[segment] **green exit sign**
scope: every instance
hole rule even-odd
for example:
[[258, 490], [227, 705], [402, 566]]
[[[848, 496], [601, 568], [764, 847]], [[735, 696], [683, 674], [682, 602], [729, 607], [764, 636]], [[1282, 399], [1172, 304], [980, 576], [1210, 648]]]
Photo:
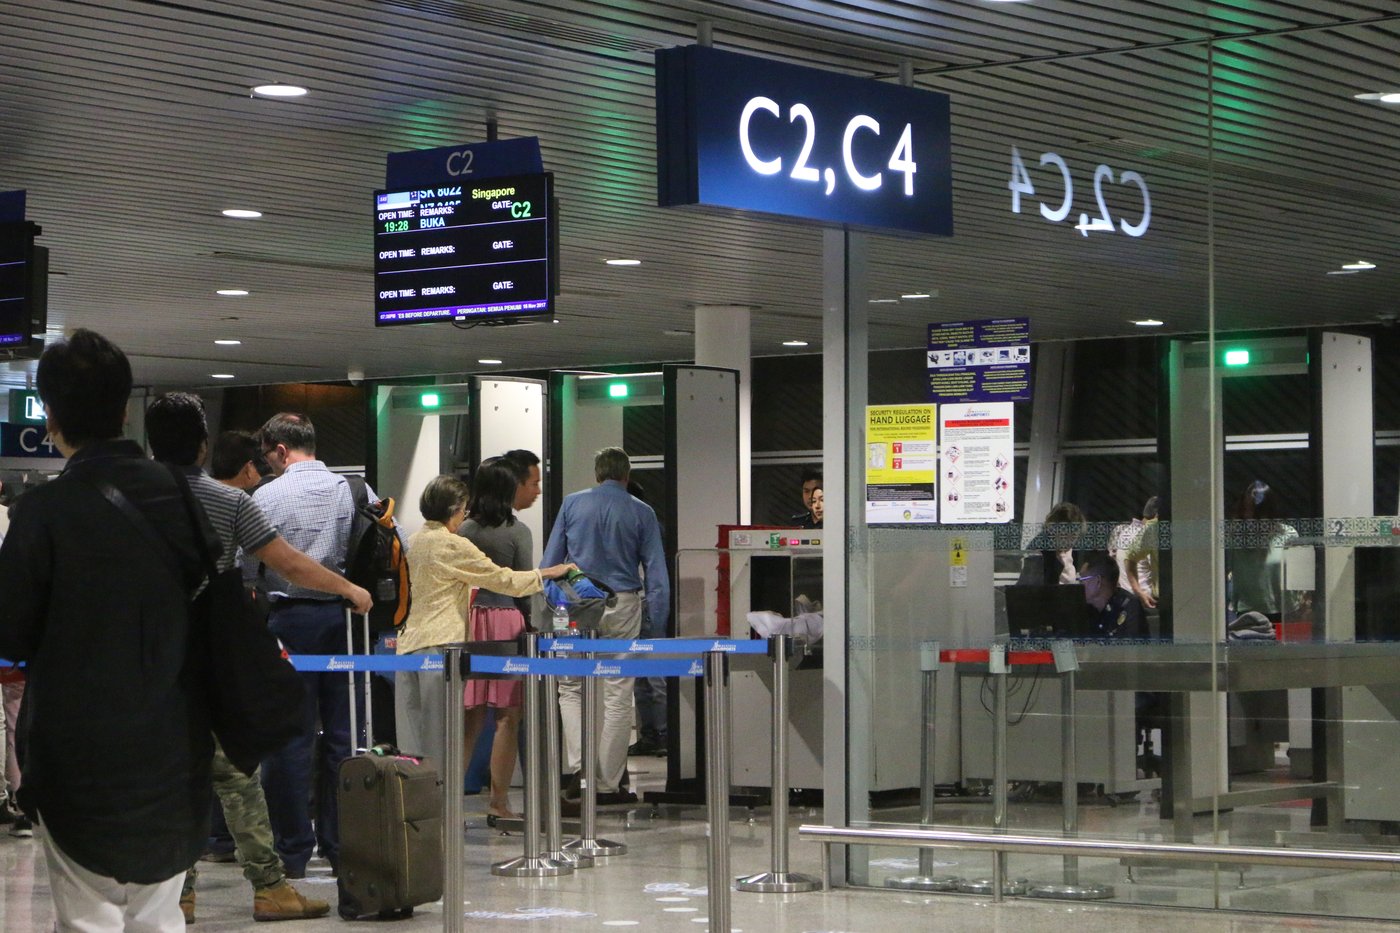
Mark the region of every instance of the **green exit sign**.
[[1224, 365], [1233, 367], [1246, 366], [1250, 364], [1250, 351], [1247, 349], [1230, 349], [1225, 352], [1224, 357]]
[[18, 423], [43, 424], [47, 418], [37, 393], [32, 391], [20, 391], [12, 390], [8, 393], [9, 401], [9, 421]]

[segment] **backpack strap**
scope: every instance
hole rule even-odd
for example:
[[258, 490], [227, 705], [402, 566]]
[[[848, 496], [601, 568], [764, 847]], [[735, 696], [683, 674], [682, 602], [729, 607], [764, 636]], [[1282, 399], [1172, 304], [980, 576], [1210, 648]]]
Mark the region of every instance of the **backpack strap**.
[[369, 508], [369, 503], [367, 483], [364, 477], [357, 474], [343, 474], [350, 488], [355, 509], [356, 511]]

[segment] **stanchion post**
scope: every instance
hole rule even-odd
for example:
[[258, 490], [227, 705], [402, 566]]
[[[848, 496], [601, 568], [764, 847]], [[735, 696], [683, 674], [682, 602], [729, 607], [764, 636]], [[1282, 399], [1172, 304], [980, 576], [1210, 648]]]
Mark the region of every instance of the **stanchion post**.
[[[1076, 725], [1076, 675], [1078, 663], [1073, 643], [1067, 640], [1055, 642], [1052, 646], [1054, 661], [1061, 685], [1062, 822], [1065, 838], [1077, 836], [1078, 820], [1077, 742]], [[1096, 900], [1114, 897], [1114, 888], [1110, 885], [1096, 884], [1080, 884], [1078, 856], [1066, 855], [1063, 859], [1063, 883], [1037, 885], [1028, 892], [1035, 897], [1087, 900]]]
[[443, 933], [463, 933], [465, 928], [464, 913], [464, 884], [465, 862], [463, 845], [464, 723], [463, 690], [464, 674], [463, 663], [467, 658], [461, 645], [446, 646], [444, 657], [444, 756], [443, 769], [444, 803], [443, 834], [444, 840]]
[[[512, 877], [551, 877], [573, 873], [573, 867], [544, 856], [540, 850], [540, 796], [542, 783], [541, 760], [540, 674], [527, 674], [525, 678], [524, 701], [524, 716], [526, 723], [524, 852], [521, 857], [494, 864], [491, 869], [493, 875]], [[525, 637], [525, 658], [538, 659], [538, 633], [526, 632]]]
[[[935, 820], [936, 710], [936, 691], [940, 652], [940, 644], [935, 641], [924, 641], [920, 647], [920, 663], [922, 678], [922, 714], [920, 782], [920, 820], [923, 827], [932, 826]], [[919, 849], [919, 866], [918, 875], [887, 880], [886, 887], [927, 891], [955, 891], [963, 879], [949, 875], [935, 875], [936, 850], [925, 847]]]
[[[596, 803], [598, 772], [598, 757], [599, 717], [602, 711], [599, 699], [599, 677], [585, 676], [582, 683], [582, 699], [580, 713], [581, 725], [580, 837], [566, 844], [564, 849], [594, 858], [619, 856], [627, 852], [626, 844], [596, 838]], [[595, 638], [595, 632], [586, 632], [584, 638]], [[592, 651], [585, 654], [590, 660], [596, 656]]]
[[[993, 741], [993, 826], [1000, 832], [1006, 829], [1007, 811], [1007, 681], [1009, 662], [1005, 645], [992, 645], [989, 654], [989, 668], [994, 684]], [[993, 901], [998, 902], [1003, 901], [1006, 879], [1007, 857], [1005, 852], [998, 852], [993, 854]]]
[[739, 878], [736, 885], [739, 891], [757, 893], [798, 893], [819, 890], [822, 884], [818, 879], [788, 870], [788, 703], [788, 669], [791, 652], [791, 636], [780, 633], [769, 638], [769, 654], [773, 661], [773, 682], [771, 704], [771, 812], [770, 871]]
[[560, 729], [557, 690], [557, 677], [549, 675], [542, 678], [543, 697], [541, 705], [543, 714], [545, 751], [544, 800], [547, 818], [545, 855], [550, 858], [571, 865], [576, 869], [593, 867], [594, 861], [591, 855], [565, 848], [562, 838], [562, 819], [559, 780], [561, 770], [559, 745], [560, 741]]
[[712, 651], [705, 654], [704, 669], [704, 703], [706, 719], [706, 780], [705, 787], [709, 828], [707, 874], [709, 929], [715, 933], [727, 933], [731, 928], [731, 914], [729, 860], [729, 725], [728, 658], [723, 652]]

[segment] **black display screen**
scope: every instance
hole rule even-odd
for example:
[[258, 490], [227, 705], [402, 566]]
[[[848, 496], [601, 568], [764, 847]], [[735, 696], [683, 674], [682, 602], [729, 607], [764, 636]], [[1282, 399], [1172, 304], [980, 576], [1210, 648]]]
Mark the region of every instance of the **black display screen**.
[[0, 349], [29, 346], [37, 302], [41, 302], [43, 297], [34, 239], [36, 228], [29, 223], [0, 223]]
[[552, 174], [540, 173], [398, 192], [375, 192], [375, 325], [386, 326], [441, 321], [465, 321], [552, 313], [551, 253], [553, 249], [551, 220]]

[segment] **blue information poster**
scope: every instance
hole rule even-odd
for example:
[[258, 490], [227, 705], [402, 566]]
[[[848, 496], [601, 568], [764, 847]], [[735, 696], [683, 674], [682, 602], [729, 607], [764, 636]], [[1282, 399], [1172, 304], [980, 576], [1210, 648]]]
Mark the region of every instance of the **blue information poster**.
[[1029, 319], [1021, 317], [929, 324], [927, 352], [928, 400], [939, 403], [991, 402], [1025, 401], [1031, 399]]

